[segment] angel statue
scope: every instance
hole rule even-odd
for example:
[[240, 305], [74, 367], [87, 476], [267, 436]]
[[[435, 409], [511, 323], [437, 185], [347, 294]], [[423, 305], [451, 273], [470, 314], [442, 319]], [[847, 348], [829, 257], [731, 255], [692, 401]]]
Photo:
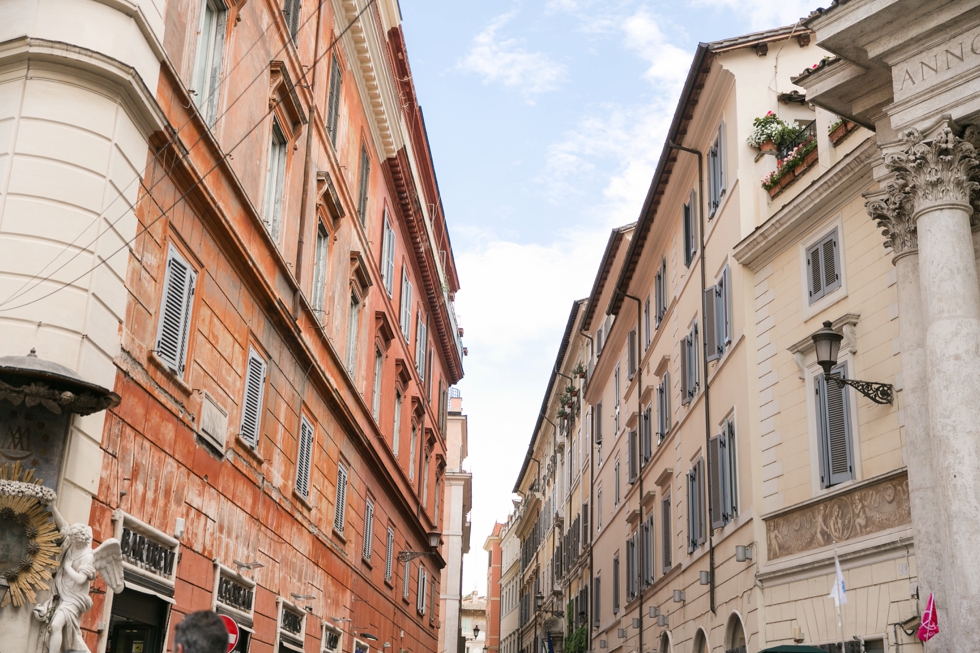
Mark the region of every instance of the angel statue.
[[[39, 647], [43, 653], [61, 653], [65, 651], [79, 651], [90, 653], [84, 641], [80, 627], [81, 616], [93, 607], [89, 594], [91, 582], [98, 572], [114, 592], [121, 592], [124, 588], [121, 547], [118, 540], [114, 538], [107, 539], [94, 550], [91, 545], [93, 536], [91, 527], [81, 523], [69, 525], [54, 505], [49, 505], [51, 513], [62, 537], [60, 564], [54, 575], [52, 598], [35, 606], [33, 613], [36, 619], [48, 624]], [[47, 643], [46, 652], [43, 645], [46, 639]]]

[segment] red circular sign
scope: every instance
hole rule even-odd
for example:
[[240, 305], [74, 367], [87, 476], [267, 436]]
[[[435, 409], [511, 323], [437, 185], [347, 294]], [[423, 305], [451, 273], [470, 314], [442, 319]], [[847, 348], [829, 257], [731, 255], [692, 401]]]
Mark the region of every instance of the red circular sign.
[[230, 653], [236, 646], [239, 638], [240, 632], [239, 626], [237, 624], [232, 618], [225, 615], [219, 615], [225, 625], [228, 635], [228, 653]]

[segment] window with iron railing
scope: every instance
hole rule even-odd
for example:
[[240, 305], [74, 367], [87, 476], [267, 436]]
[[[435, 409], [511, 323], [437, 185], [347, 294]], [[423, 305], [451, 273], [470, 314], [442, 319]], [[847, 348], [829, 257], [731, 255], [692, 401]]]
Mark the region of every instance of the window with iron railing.
[[812, 139], [816, 139], [816, 121], [814, 120], [804, 126], [788, 141], [782, 145], [777, 152], [777, 158], [781, 160], [785, 159], [794, 149]]

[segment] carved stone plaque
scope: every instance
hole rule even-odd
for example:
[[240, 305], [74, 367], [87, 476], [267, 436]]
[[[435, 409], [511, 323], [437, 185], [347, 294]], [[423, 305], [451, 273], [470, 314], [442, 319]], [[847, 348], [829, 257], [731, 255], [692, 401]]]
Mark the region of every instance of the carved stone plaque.
[[799, 553], [911, 523], [907, 475], [902, 475], [868, 485], [766, 520], [768, 556], [770, 560]]
[[69, 413], [57, 415], [39, 405], [28, 407], [24, 405], [13, 406], [6, 402], [0, 402], [0, 463], [14, 464], [18, 462], [26, 469], [34, 469], [34, 478], [40, 478], [45, 486], [57, 491], [68, 433]]

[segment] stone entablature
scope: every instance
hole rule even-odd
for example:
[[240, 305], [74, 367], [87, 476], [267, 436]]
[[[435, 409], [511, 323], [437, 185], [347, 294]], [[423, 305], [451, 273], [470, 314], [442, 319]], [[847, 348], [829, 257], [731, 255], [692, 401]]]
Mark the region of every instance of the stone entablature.
[[796, 509], [765, 518], [768, 558], [772, 560], [847, 541], [911, 523], [907, 474], [891, 475], [852, 486], [849, 490]]

